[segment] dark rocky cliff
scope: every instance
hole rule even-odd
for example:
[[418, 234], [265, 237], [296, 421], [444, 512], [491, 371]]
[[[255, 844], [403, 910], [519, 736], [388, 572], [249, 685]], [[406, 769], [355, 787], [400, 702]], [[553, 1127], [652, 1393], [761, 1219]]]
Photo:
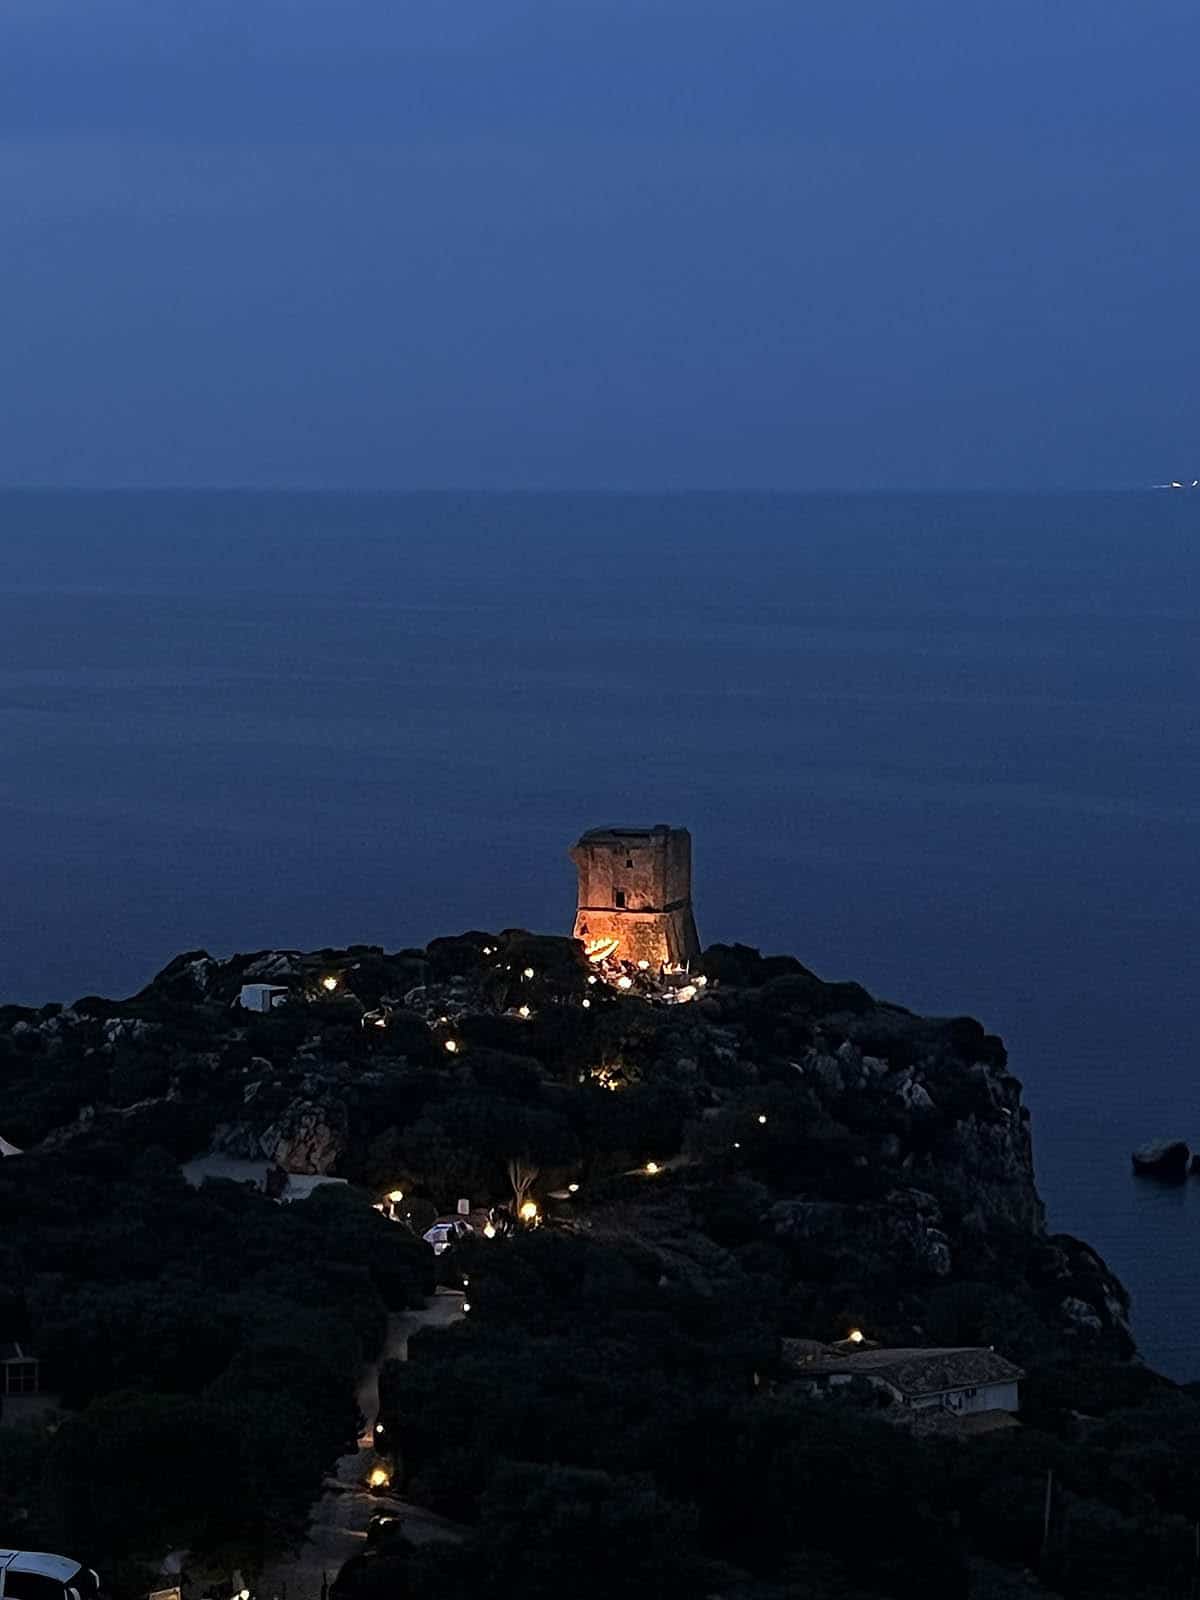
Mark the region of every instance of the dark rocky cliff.
[[[834, 1322], [852, 1306], [869, 1307], [892, 1336], [924, 1337], [930, 1290], [964, 1282], [998, 1286], [1032, 1302], [1045, 1325], [1068, 1338], [1130, 1348], [1126, 1294], [1093, 1251], [1066, 1236], [1048, 1236], [1034, 1177], [1030, 1123], [1001, 1041], [970, 1018], [928, 1019], [875, 999], [855, 983], [825, 983], [791, 957], [765, 958], [745, 946], [712, 947], [703, 958], [708, 984], [688, 1005], [664, 1005], [640, 974], [628, 994], [593, 980], [574, 942], [513, 932], [469, 934], [394, 955], [366, 947], [309, 953], [268, 951], [218, 961], [202, 951], [177, 956], [137, 997], [121, 1002], [89, 997], [68, 1008], [0, 1009], [0, 1064], [6, 1139], [48, 1152], [81, 1138], [164, 1145], [181, 1158], [209, 1149], [236, 1158], [274, 1161], [298, 1173], [335, 1173], [378, 1192], [398, 1175], [440, 1209], [464, 1190], [484, 1205], [506, 1199], [504, 1145], [546, 1141], [538, 1162], [547, 1183], [585, 1172], [593, 1203], [651, 1199], [629, 1189], [629, 1169], [649, 1155], [679, 1159], [681, 1176], [707, 1206], [712, 1185], [741, 1210], [730, 1236], [749, 1235], [778, 1250], [797, 1289], [789, 1332], [804, 1333], [813, 1319]], [[282, 1011], [258, 1016], [235, 1005], [242, 984], [281, 983], [292, 997]]]

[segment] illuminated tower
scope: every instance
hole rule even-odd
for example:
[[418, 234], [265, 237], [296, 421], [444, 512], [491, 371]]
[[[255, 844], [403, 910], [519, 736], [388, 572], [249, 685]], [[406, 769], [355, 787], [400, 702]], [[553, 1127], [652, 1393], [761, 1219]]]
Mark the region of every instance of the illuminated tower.
[[586, 831], [569, 852], [578, 870], [578, 897], [574, 936], [590, 947], [609, 940], [619, 941], [613, 953], [617, 960], [645, 960], [654, 965], [684, 966], [699, 957], [700, 948], [691, 899], [691, 839], [688, 830], [661, 825], [650, 828], [603, 828]]

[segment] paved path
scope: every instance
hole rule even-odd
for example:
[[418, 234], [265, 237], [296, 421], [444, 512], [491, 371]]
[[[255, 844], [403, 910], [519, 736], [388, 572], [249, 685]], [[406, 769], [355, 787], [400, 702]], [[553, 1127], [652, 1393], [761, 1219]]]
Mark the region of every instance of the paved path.
[[[320, 1600], [323, 1579], [332, 1582], [342, 1565], [364, 1547], [367, 1524], [373, 1512], [384, 1509], [395, 1510], [403, 1517], [403, 1534], [414, 1543], [462, 1538], [463, 1529], [411, 1503], [367, 1492], [362, 1486], [377, 1457], [369, 1445], [361, 1442], [357, 1450], [340, 1458], [320, 1500], [313, 1507], [307, 1538], [296, 1555], [275, 1564], [262, 1573], [257, 1592], [261, 1600], [273, 1600], [286, 1594], [287, 1600]], [[379, 1366], [387, 1359], [407, 1360], [408, 1338], [420, 1328], [447, 1326], [461, 1317], [462, 1294], [440, 1288], [424, 1309], [390, 1315], [383, 1351], [365, 1370], [358, 1391], [358, 1403], [366, 1422], [363, 1439], [369, 1441], [379, 1407]]]

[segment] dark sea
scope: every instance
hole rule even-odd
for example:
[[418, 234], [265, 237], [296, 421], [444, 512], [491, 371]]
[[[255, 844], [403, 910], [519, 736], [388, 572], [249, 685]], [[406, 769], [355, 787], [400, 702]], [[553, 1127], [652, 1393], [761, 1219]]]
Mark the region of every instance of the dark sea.
[[1089, 1239], [1131, 1288], [1143, 1352], [1172, 1376], [1200, 1379], [1200, 1181], [1170, 1190], [1131, 1179], [1129, 1147], [1156, 1134], [1199, 1140], [1200, 494], [805, 496], [0, 494], [0, 861], [0, 1001], [129, 993], [178, 951], [377, 942], [392, 948], [472, 926], [569, 930], [574, 899], [567, 845], [587, 825], [670, 821], [693, 829], [700, 934], [793, 953], [826, 977], [859, 979], [879, 995], [931, 1013], [973, 1013], [1005, 1038], [1035, 1118], [1037, 1171], [1053, 1227]]

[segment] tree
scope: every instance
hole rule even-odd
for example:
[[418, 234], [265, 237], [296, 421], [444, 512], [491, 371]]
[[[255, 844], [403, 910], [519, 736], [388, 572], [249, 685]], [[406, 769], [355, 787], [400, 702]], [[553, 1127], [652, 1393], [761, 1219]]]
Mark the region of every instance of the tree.
[[703, 1592], [702, 1584], [716, 1576], [698, 1552], [696, 1511], [664, 1500], [648, 1477], [628, 1477], [548, 1466], [514, 1465], [500, 1472], [484, 1499], [479, 1542], [487, 1556], [489, 1591], [498, 1598], [520, 1591], [528, 1600], [551, 1600], [569, 1591], [584, 1600], [598, 1600], [618, 1592], [628, 1600], [657, 1600], [661, 1595]]
[[519, 1215], [530, 1190], [540, 1173], [540, 1168], [532, 1162], [529, 1157], [516, 1156], [510, 1158], [507, 1163], [507, 1172], [513, 1191], [515, 1212]]

